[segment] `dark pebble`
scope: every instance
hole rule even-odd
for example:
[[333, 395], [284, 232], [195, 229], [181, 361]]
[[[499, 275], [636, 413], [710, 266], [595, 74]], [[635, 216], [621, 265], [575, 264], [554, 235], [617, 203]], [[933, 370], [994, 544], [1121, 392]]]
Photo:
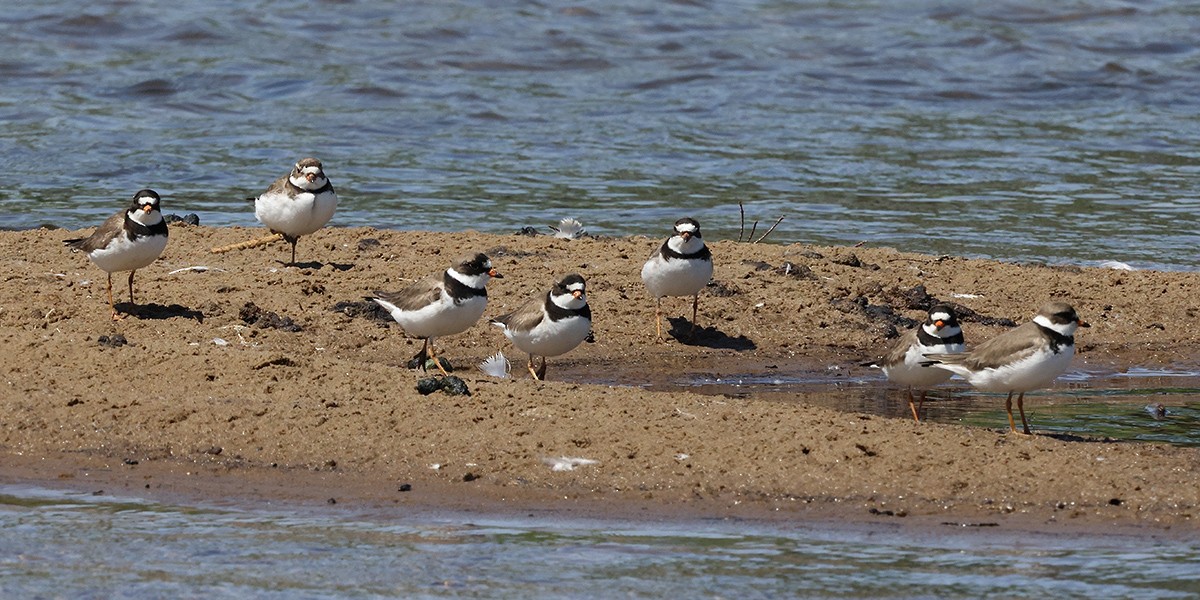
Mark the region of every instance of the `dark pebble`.
[[102, 335], [98, 337], [98, 343], [102, 346], [115, 348], [127, 345], [128, 343], [127, 339], [121, 334], [115, 334], [112, 336]]
[[361, 301], [342, 301], [335, 304], [331, 310], [335, 312], [340, 312], [351, 318], [366, 318], [382, 322], [389, 322], [393, 321], [389, 313], [377, 303], [368, 299]]
[[449, 395], [471, 395], [466, 383], [460, 378], [456, 376], [447, 376], [441, 380], [441, 389]]
[[1119, 506], [1123, 504], [1122, 500], [1118, 498], [1113, 498], [1108, 501], [1109, 506], [1110, 505], [1115, 506]]
[[804, 279], [816, 279], [810, 267], [803, 265], [798, 265], [789, 261], [782, 264], [776, 271], [786, 276], [794, 277]]
[[470, 482], [475, 480], [479, 478], [479, 476], [469, 472], [463, 476], [463, 482]]
[[441, 383], [436, 377], [428, 377], [417, 380], [416, 389], [421, 395], [428, 395], [441, 389]]
[[403, 484], [401, 484], [398, 489], [398, 491], [403, 492], [408, 492], [412, 490], [412, 485], [407, 483]]
[[169, 224], [181, 224], [193, 226], [199, 225], [200, 220], [197, 214], [193, 213], [190, 213], [182, 217], [175, 214], [169, 214], [164, 216], [164, 220]]
[[274, 312], [263, 310], [252, 302], [248, 302], [239, 309], [239, 318], [244, 322], [255, 327], [277, 329], [290, 332], [301, 332], [303, 328], [288, 317], [282, 317]]

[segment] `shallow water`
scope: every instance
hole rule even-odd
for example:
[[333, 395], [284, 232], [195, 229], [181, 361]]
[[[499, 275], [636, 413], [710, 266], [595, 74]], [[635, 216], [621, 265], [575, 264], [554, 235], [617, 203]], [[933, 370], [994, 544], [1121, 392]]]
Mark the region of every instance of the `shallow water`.
[[833, 527], [815, 524], [768, 524], [731, 521], [644, 522], [612, 520], [493, 518], [462, 514], [366, 514], [338, 508], [321, 510], [281, 506], [265, 509], [167, 505], [131, 498], [61, 492], [21, 486], [0, 487], [0, 597], [72, 597], [123, 598], [528, 597], [669, 597], [706, 598], [833, 597], [1188, 598], [1200, 591], [1200, 543], [1147, 537], [1027, 534], [977, 531], [946, 523], [924, 533], [882, 526]]
[[1194, 28], [1200, 9], [1188, 3], [1085, 0], [1064, 5], [1026, 0], [1007, 2], [610, 2], [600, 6], [517, 3], [179, 0], [171, 3], [50, 1], [6, 4], [0, 68], [6, 87], [0, 102], [0, 155], [8, 178], [0, 194], [0, 228], [26, 228], [49, 222], [71, 228], [93, 226], [143, 186], [163, 192], [167, 212], [199, 214], [204, 224], [256, 224], [244, 198], [258, 193], [304, 154], [322, 157], [342, 200], [334, 225], [505, 232], [577, 216], [593, 234], [661, 236], [682, 212], [700, 218], [710, 239], [739, 238], [739, 201], [760, 235], [779, 216], [787, 217], [768, 241], [886, 245], [919, 252], [1082, 264], [1115, 260], [1146, 268], [1196, 270], [1200, 237], [1196, 139], [1200, 139], [1200, 46]]
[[[1031, 428], [1043, 435], [1071, 436], [1165, 443], [1180, 446], [1200, 447], [1200, 372], [1189, 369], [1156, 369], [1134, 368], [1117, 372], [1076, 368], [1059, 377], [1056, 388], [1026, 394], [1025, 409]], [[767, 374], [733, 374], [689, 373], [678, 379], [642, 382], [650, 389], [677, 389], [682, 386], [694, 392], [757, 398], [782, 402], [795, 402], [799, 394], [804, 394], [804, 401], [842, 410], [910, 419], [911, 413], [904, 390], [889, 385], [880, 371], [832, 366], [824, 370], [780, 371]], [[1007, 430], [1008, 426], [1003, 395], [976, 392], [957, 377], [933, 390], [922, 407], [922, 420]], [[1014, 406], [1014, 418], [1020, 419]]]

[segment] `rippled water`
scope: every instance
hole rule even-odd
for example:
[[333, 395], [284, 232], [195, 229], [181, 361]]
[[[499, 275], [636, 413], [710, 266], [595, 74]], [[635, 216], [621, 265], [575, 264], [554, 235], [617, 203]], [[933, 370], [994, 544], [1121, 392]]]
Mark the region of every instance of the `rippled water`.
[[699, 217], [713, 239], [739, 237], [738, 201], [761, 232], [780, 215], [787, 217], [768, 241], [888, 245], [914, 251], [1084, 264], [1113, 259], [1141, 267], [1195, 270], [1200, 242], [1196, 177], [1200, 168], [1200, 55], [1195, 27], [1200, 9], [1190, 3], [1087, 0], [1068, 3], [1004, 2], [617, 1], [594, 6], [530, 2], [253, 2], [214, 0], [162, 3], [50, 1], [4, 5], [0, 145], [7, 183], [0, 193], [0, 227], [23, 228], [49, 222], [72, 228], [92, 225], [144, 185], [164, 193], [167, 212], [196, 212], [207, 225], [256, 224], [243, 198], [258, 193], [303, 154], [322, 157], [343, 201], [334, 224], [503, 232], [577, 216], [593, 233], [661, 235], [681, 212]]
[[0, 596], [8, 598], [59, 597], [133, 598], [516, 597], [598, 598], [603, 597], [745, 598], [822, 597], [1190, 598], [1200, 589], [1200, 543], [1135, 537], [985, 533], [947, 524], [923, 534], [897, 529], [707, 521], [661, 523], [585, 520], [479, 518], [460, 514], [409, 516], [356, 514], [352, 511], [292, 509], [257, 510], [165, 505], [137, 499], [65, 493], [29, 487], [0, 486]]

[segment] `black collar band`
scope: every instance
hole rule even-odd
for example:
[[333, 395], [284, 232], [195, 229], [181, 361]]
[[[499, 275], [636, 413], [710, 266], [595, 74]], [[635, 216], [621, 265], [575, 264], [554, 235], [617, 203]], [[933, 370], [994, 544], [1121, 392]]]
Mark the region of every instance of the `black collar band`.
[[131, 218], [128, 212], [125, 213], [124, 228], [127, 237], [131, 240], [135, 240], [140, 237], [159, 235], [165, 235], [169, 232], [165, 219], [152, 226], [142, 224]]
[[548, 292], [544, 305], [546, 314], [548, 315], [551, 321], [555, 322], [572, 317], [581, 316], [590, 320], [591, 316], [590, 306], [586, 305], [579, 309], [570, 309], [561, 307], [553, 302], [553, 292]]
[[922, 326], [917, 330], [918, 341], [924, 346], [948, 345], [955, 344], [964, 344], [964, 338], [961, 331], [957, 334], [953, 336], [945, 338], [938, 337], [930, 334]]
[[664, 259], [668, 260], [675, 259], [688, 259], [711, 260], [711, 253], [706, 245], [696, 252], [689, 254], [684, 254], [674, 250], [669, 247], [669, 239], [661, 247], [660, 252]]
[[1035, 323], [1048, 339], [1051, 351], [1057, 355], [1065, 345], [1066, 347], [1073, 346], [1074, 342], [1073, 336], [1065, 335], [1058, 332], [1051, 328], [1044, 326], [1039, 323]]
[[447, 270], [443, 277], [444, 285], [449, 296], [454, 300], [456, 304], [475, 297], [486, 297], [487, 293], [485, 288], [475, 288], [465, 284], [455, 278]]

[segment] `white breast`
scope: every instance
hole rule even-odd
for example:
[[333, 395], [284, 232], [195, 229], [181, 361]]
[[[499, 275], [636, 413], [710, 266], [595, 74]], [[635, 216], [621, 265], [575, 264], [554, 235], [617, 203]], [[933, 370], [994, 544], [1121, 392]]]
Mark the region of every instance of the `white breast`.
[[505, 327], [505, 334], [519, 350], [538, 356], [559, 356], [575, 348], [587, 338], [591, 328], [591, 321], [577, 315], [554, 322], [546, 317], [535, 327], [527, 331], [514, 331]]
[[375, 300], [387, 310], [408, 335], [421, 338], [436, 337], [456, 334], [467, 330], [478, 321], [485, 311], [487, 302], [486, 296], [472, 297], [456, 305], [447, 293], [443, 290], [440, 300], [415, 311], [405, 311], [386, 301], [379, 299]]
[[924, 367], [919, 364], [928, 360], [923, 354], [932, 353], [957, 354], [964, 351], [964, 344], [947, 344], [932, 346], [923, 346], [918, 343], [910, 346], [904, 357], [903, 361], [897, 364], [883, 367], [883, 371], [889, 380], [901, 385], [917, 387], [929, 387], [947, 381], [953, 374], [949, 371], [933, 367]]
[[1074, 353], [1074, 345], [1063, 348], [1058, 354], [1053, 353], [1047, 348], [1016, 362], [996, 368], [991, 368], [963, 374], [970, 384], [981, 391], [1000, 392], [1025, 392], [1048, 387], [1056, 377], [1066, 371], [1070, 364]]
[[711, 260], [685, 259], [676, 259], [666, 260], [657, 252], [644, 266], [641, 273], [643, 281], [652, 297], [659, 298], [666, 296], [693, 296], [700, 292], [712, 278], [713, 264]]
[[126, 234], [122, 233], [114, 238], [107, 247], [95, 250], [89, 253], [89, 258], [99, 267], [108, 273], [136, 270], [147, 266], [156, 260], [161, 254], [167, 245], [168, 239], [167, 235], [143, 236], [131, 241]]
[[273, 230], [292, 236], [300, 236], [310, 234], [320, 229], [331, 219], [337, 206], [337, 198], [335, 192], [328, 191], [315, 195], [310, 192], [303, 192], [292, 198], [285, 193], [265, 193], [255, 201], [255, 216], [262, 224]]

